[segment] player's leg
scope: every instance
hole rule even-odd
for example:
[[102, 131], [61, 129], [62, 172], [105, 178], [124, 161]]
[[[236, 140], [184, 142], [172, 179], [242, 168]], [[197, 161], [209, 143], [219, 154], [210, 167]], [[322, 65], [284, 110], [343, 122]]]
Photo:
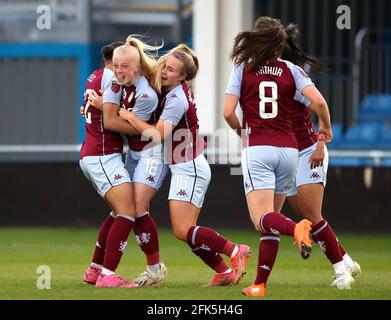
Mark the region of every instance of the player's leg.
[[107, 236], [106, 249], [103, 265], [102, 272], [98, 278], [96, 284], [97, 287], [137, 287], [138, 285], [114, 274], [116, 270], [127, 245], [127, 240], [130, 232], [134, 224], [136, 213], [133, 198], [133, 189], [131, 183], [124, 183], [113, 187], [105, 194], [106, 201], [108, 201], [116, 214], [116, 218]]
[[151, 201], [161, 186], [168, 171], [168, 166], [163, 163], [162, 153], [160, 149], [152, 148], [139, 152], [128, 151], [125, 164], [127, 169], [134, 173], [132, 177], [134, 192], [134, 197], [136, 209], [136, 216], [134, 230], [137, 242], [144, 253], [146, 257], [147, 266], [145, 271], [140, 274], [134, 281], [141, 286], [147, 286], [158, 285], [162, 283], [167, 272], [167, 268], [161, 260], [160, 262], [159, 241], [157, 227], [155, 222], [149, 212], [149, 206]]
[[[242, 154], [242, 164], [247, 202], [251, 219], [257, 231], [261, 232], [258, 256], [257, 276], [253, 285], [243, 289], [242, 293], [249, 296], [256, 296], [261, 297], [265, 295], [267, 281], [273, 267], [278, 252], [279, 244], [279, 234], [294, 236], [298, 240], [298, 229], [300, 232], [301, 241], [307, 237], [309, 233], [308, 227], [303, 223], [297, 224], [276, 211], [282, 207], [289, 184], [293, 181], [296, 163], [297, 151], [293, 150], [289, 150], [285, 153], [280, 155], [277, 148], [265, 146], [253, 147], [245, 149]], [[300, 230], [298, 226], [304, 226]], [[284, 166], [280, 163], [286, 163]]]
[[[114, 187], [121, 184], [131, 182], [126, 172], [123, 167], [122, 158], [120, 154], [112, 154], [105, 156], [96, 156], [86, 157], [80, 160], [80, 167], [85, 175], [100, 195], [107, 201], [105, 195]], [[115, 220], [116, 215], [112, 211], [105, 219], [100, 228], [91, 264], [87, 269], [83, 277], [83, 281], [94, 285], [102, 270], [106, 248], [106, 242], [107, 236]]]
[[203, 262], [216, 272], [215, 276], [207, 285], [214, 286], [234, 285], [236, 281], [236, 274], [225, 262], [219, 253], [232, 253], [236, 246], [212, 229], [196, 225], [200, 210], [201, 209], [190, 202], [174, 200], [169, 200], [170, 216], [171, 223], [174, 235], [182, 241], [187, 242], [193, 253], [199, 257]]
[[145, 255], [147, 265], [145, 271], [140, 274], [134, 281], [141, 286], [155, 286], [163, 283], [165, 277], [168, 269], [160, 259], [159, 243], [158, 232], [156, 224], [149, 212], [149, 204], [157, 192], [157, 190], [143, 183], [133, 183], [136, 208], [136, 215], [134, 229], [136, 240]]
[[[114, 274], [126, 245], [128, 235], [133, 225], [135, 213], [133, 198], [133, 192], [129, 177], [123, 165], [121, 154], [114, 154], [105, 156], [93, 157], [95, 161], [94, 165], [90, 166], [90, 174], [94, 177], [93, 182], [97, 190], [106, 201], [112, 209], [116, 216], [107, 234], [105, 252], [102, 271], [96, 282], [96, 286], [119, 286], [123, 285], [127, 282]], [[102, 280], [105, 276], [109, 277]]]
[[301, 216], [311, 221], [313, 226], [312, 233], [312, 238], [319, 246], [330, 262], [333, 266], [335, 275], [335, 280], [332, 285], [342, 289], [346, 288], [350, 288], [350, 283], [353, 281], [344, 263], [343, 258], [335, 233], [327, 221], [323, 219], [321, 211], [323, 202], [324, 192], [324, 188], [326, 183], [328, 163], [328, 159], [327, 148], [323, 165], [312, 170], [309, 165], [309, 160], [316, 146], [316, 144], [300, 152], [298, 170], [296, 180], [297, 190], [297, 194], [293, 199], [293, 204], [299, 211]]
[[324, 189], [323, 184], [319, 183], [317, 184], [305, 184], [298, 187], [298, 191], [297, 200], [302, 216], [313, 222], [312, 237], [322, 251], [326, 256], [332, 265], [334, 270], [334, 274], [335, 281], [333, 281], [332, 285], [342, 289], [350, 288], [350, 284], [354, 281], [345, 265], [335, 233], [327, 221], [322, 218], [321, 211]]
[[[170, 214], [174, 234], [180, 239], [187, 242], [194, 253], [198, 256], [218, 274], [217, 278], [224, 278], [220, 285], [237, 283], [242, 277], [247, 263], [247, 259], [249, 255], [249, 246], [238, 246], [225, 238], [215, 231], [209, 228], [196, 225], [197, 221], [205, 196], [211, 176], [209, 165], [202, 154], [195, 159], [187, 163], [171, 166], [172, 175], [169, 198]], [[230, 257], [234, 270], [229, 268], [219, 254], [220, 252]], [[212, 280], [212, 284], [219, 282]]]
[[310, 242], [306, 235], [310, 222], [305, 220], [296, 225], [293, 221], [283, 215], [275, 210], [274, 203], [275, 199], [274, 194], [277, 194], [276, 200], [282, 203], [285, 195], [288, 191], [295, 177], [297, 164], [297, 150], [292, 148], [278, 148], [267, 146], [257, 146], [244, 149], [242, 155], [242, 164], [246, 197], [251, 219], [257, 231], [292, 236], [294, 237], [304, 258], [306, 258], [305, 253], [306, 248], [310, 248]]
[[105, 252], [107, 235], [112, 225], [115, 220], [116, 215], [111, 211], [108, 216], [107, 215], [100, 227], [92, 259], [89, 268], [87, 268], [83, 277], [83, 281], [90, 284], [95, 284], [98, 277], [101, 272], [103, 264]]

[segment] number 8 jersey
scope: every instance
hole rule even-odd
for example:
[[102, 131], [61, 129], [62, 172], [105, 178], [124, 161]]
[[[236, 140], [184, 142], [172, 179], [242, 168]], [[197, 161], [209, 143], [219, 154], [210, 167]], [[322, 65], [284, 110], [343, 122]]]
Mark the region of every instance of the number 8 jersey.
[[313, 85], [312, 81], [302, 69], [288, 61], [279, 59], [275, 61], [260, 67], [256, 70], [248, 71], [244, 71], [243, 65], [235, 66], [231, 73], [228, 86], [225, 93], [234, 95], [238, 97], [243, 113], [243, 121], [242, 128], [247, 131], [246, 139], [243, 143], [243, 147], [249, 146], [266, 145], [280, 147], [286, 147], [297, 148], [297, 144], [292, 126], [291, 117], [291, 112], [293, 109], [293, 101], [297, 90], [300, 94], [307, 85]]

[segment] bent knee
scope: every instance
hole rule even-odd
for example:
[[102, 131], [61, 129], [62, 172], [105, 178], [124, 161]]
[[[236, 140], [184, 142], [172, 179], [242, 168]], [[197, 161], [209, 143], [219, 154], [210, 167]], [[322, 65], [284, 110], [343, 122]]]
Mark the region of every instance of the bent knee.
[[182, 226], [178, 226], [174, 227], [173, 225], [173, 232], [176, 238], [183, 241], [187, 242], [187, 233], [189, 229], [188, 227]]
[[140, 213], [148, 211], [149, 205], [150, 204], [145, 201], [139, 200], [141, 201], [136, 200], [135, 203], [135, 208], [137, 213]]

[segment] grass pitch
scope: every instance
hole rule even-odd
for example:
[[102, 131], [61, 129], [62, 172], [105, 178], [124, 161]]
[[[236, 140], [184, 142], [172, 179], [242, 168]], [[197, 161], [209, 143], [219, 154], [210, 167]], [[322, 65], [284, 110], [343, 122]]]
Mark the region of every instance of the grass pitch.
[[[82, 283], [81, 278], [91, 258], [98, 230], [86, 229], [32, 228], [0, 228], [0, 299], [118, 299], [169, 300], [182, 299], [197, 300], [212, 299], [224, 300], [253, 299], [241, 295], [241, 289], [250, 284], [255, 278], [259, 235], [254, 231], [240, 231], [218, 230], [225, 236], [236, 242], [245, 243], [252, 247], [253, 254], [250, 258], [246, 276], [237, 287], [200, 287], [211, 279], [213, 272], [191, 253], [186, 244], [179, 241], [167, 230], [159, 230], [161, 251], [161, 256], [168, 269], [166, 283], [160, 287], [147, 287], [132, 289], [98, 289], [93, 286]], [[350, 255], [360, 263], [362, 272], [353, 285], [351, 290], [340, 290], [330, 287], [332, 268], [328, 261], [318, 248], [314, 247], [311, 258], [305, 261], [300, 258], [298, 251], [289, 237], [282, 237], [276, 264], [269, 281], [266, 299], [278, 300], [285, 299], [362, 299], [391, 300], [391, 236], [379, 235], [350, 235], [338, 234], [339, 239]], [[128, 246], [117, 273], [131, 279], [145, 269], [145, 259], [133, 237], [129, 236]], [[50, 266], [51, 275], [50, 290], [41, 290], [37, 288], [37, 280], [41, 274], [36, 271], [40, 265]]]

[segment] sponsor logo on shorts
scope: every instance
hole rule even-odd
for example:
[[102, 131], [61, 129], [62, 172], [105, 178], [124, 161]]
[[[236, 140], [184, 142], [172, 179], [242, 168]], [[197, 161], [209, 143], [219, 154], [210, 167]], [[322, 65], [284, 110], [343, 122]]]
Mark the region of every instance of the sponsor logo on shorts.
[[151, 175], [145, 179], [148, 180], [153, 183], [155, 183], [155, 177]]
[[310, 178], [315, 179], [319, 179], [320, 177], [320, 176], [317, 172], [313, 172]]
[[182, 189], [175, 195], [184, 196], [182, 197], [187, 196], [187, 194], [185, 190]]
[[120, 180], [124, 178], [122, 175], [118, 174], [116, 174], [114, 178], [114, 181], [116, 181]]

